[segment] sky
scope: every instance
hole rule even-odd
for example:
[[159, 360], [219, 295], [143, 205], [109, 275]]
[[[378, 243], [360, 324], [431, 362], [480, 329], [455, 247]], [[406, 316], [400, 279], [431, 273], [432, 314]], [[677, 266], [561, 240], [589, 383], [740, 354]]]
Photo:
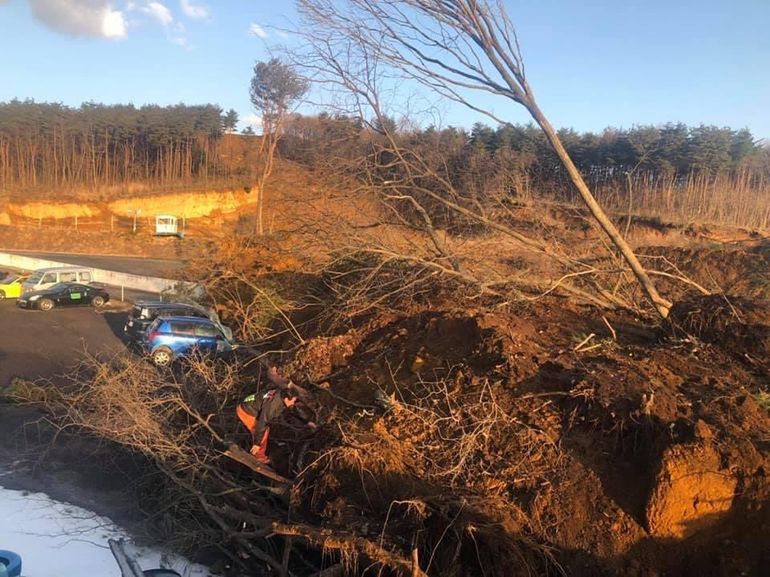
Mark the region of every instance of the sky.
[[[519, 35], [530, 83], [542, 109], [555, 126], [588, 131], [672, 122], [749, 128], [757, 138], [770, 140], [770, 0], [503, 0]], [[277, 47], [294, 44], [296, 37], [286, 31], [295, 28], [297, 19], [292, 0], [0, 0], [0, 101], [29, 98], [76, 106], [85, 101], [143, 104], [210, 103], [238, 111], [242, 121], [255, 122], [247, 91], [255, 62], [279, 53]], [[437, 102], [441, 124], [470, 128], [475, 121], [489, 121], [460, 106]], [[513, 102], [483, 98], [481, 103], [512, 123], [530, 121], [525, 111]]]

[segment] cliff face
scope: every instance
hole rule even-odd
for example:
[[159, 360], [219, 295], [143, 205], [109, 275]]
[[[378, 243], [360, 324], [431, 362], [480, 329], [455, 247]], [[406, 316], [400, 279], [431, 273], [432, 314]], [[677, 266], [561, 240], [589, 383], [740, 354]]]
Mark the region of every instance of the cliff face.
[[59, 220], [77, 218], [94, 218], [114, 216], [123, 217], [132, 215], [138, 210], [142, 216], [152, 216], [160, 214], [168, 214], [188, 218], [198, 218], [208, 216], [215, 212], [222, 213], [234, 212], [242, 207], [256, 202], [257, 194], [230, 190], [228, 191], [212, 191], [197, 193], [183, 193], [149, 196], [139, 196], [107, 203], [47, 202], [5, 202], [6, 210], [0, 212], [0, 224], [10, 224], [19, 219], [52, 219]]

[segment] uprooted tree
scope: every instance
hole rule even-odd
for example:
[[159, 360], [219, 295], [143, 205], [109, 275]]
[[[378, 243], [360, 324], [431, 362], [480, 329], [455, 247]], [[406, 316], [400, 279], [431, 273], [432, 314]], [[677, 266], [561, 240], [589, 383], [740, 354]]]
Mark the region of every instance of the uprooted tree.
[[369, 68], [374, 61], [387, 66], [452, 100], [499, 121], [492, 111], [480, 107], [472, 97], [473, 92], [491, 93], [523, 105], [543, 131], [591, 214], [630, 267], [646, 296], [661, 317], [667, 318], [671, 303], [659, 295], [653, 282], [629, 245], [598, 203], [562, 144], [556, 132], [538, 105], [525, 73], [524, 63], [517, 35], [502, 3], [471, 0], [344, 0], [338, 3], [327, 0], [297, 0], [300, 10], [306, 20], [305, 31], [312, 31], [309, 37], [328, 53], [343, 38], [362, 51], [364, 64]]
[[[355, 136], [356, 152], [348, 157], [331, 161], [335, 183], [345, 175], [351, 176], [350, 188], [354, 196], [362, 190], [374, 193], [384, 209], [375, 225], [386, 224], [401, 234], [369, 234], [354, 227], [349, 230], [347, 245], [333, 250], [337, 258], [358, 260], [360, 266], [372, 272], [353, 282], [348, 274], [339, 289], [348, 292], [347, 302], [357, 302], [360, 296], [380, 304], [385, 296], [412, 290], [436, 275], [456, 280], [478, 294], [521, 300], [532, 300], [554, 292], [603, 307], [631, 307], [630, 299], [603, 287], [598, 277], [624, 272], [615, 265], [607, 269], [593, 259], [594, 251], [589, 251], [589, 258], [581, 258], [574, 249], [567, 252], [558, 243], [558, 231], [540, 221], [538, 235], [516, 229], [518, 201], [503, 182], [484, 187], [483, 193], [468, 190], [453, 177], [452, 163], [445, 155], [440, 141], [428, 146], [416, 147], [407, 127], [409, 118], [395, 121], [388, 114], [389, 71], [353, 39], [342, 35], [332, 36], [322, 27], [307, 27], [303, 33], [308, 41], [308, 49], [298, 59], [305, 71], [334, 94], [333, 108], [339, 113], [358, 116], [361, 125]], [[527, 255], [528, 262], [541, 272], [533, 274], [528, 265], [514, 272], [501, 261], [514, 254]], [[473, 236], [480, 230], [487, 230], [486, 240], [465, 241], [465, 232]], [[396, 272], [401, 284], [376, 278]], [[481, 247], [487, 242], [497, 243], [491, 255]]]

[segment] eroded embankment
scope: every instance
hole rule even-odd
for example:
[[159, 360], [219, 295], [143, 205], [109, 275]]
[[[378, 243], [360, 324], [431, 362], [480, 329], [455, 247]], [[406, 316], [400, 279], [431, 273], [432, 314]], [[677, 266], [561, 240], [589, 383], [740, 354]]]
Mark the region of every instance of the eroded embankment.
[[131, 216], [135, 213], [152, 216], [162, 214], [170, 214], [182, 218], [197, 218], [210, 216], [214, 213], [229, 213], [256, 202], [256, 193], [251, 194], [242, 189], [238, 190], [233, 189], [220, 191], [194, 192], [141, 196], [100, 203], [92, 202], [21, 202], [1, 201], [0, 224], [9, 224], [18, 220], [36, 220], [43, 219], [61, 220], [79, 218], [110, 218], [110, 215], [121, 217]]
[[[640, 330], [634, 319], [599, 314], [545, 303], [504, 313], [478, 311], [428, 310], [380, 317], [336, 337], [316, 339], [307, 344], [291, 365], [295, 373], [321, 385], [320, 396], [333, 418], [334, 447], [305, 480], [305, 506], [340, 531], [378, 534], [408, 550], [415, 538], [447, 575], [483, 574], [488, 575], [558, 574], [560, 564], [569, 575], [764, 575], [769, 547], [768, 412], [757, 401], [762, 379], [755, 366], [742, 361], [727, 339], [702, 339], [679, 332]], [[767, 327], [757, 322], [744, 330], [767, 340]]]

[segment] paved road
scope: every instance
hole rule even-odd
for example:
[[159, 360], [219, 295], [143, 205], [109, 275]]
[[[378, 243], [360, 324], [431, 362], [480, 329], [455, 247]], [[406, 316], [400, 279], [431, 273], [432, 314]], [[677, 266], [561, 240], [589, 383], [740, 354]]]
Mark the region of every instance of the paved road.
[[6, 250], [2, 252], [56, 261], [74, 265], [94, 267], [124, 273], [171, 278], [175, 278], [177, 271], [185, 265], [183, 261], [162, 259], [152, 259], [140, 257], [118, 256], [97, 256], [78, 254], [56, 253], [10, 250]]
[[0, 387], [6, 386], [14, 376], [33, 380], [53, 377], [66, 372], [78, 363], [85, 351], [98, 355], [113, 354], [125, 349], [120, 337], [126, 316], [125, 312], [112, 310], [96, 311], [90, 307], [79, 307], [56, 309], [47, 313], [18, 309], [14, 299], [0, 301]]
[[[0, 300], [0, 387], [6, 386], [14, 376], [30, 379], [49, 378], [66, 372], [79, 362], [85, 351], [95, 354], [111, 354], [124, 349], [121, 338], [126, 312], [111, 309], [96, 311], [91, 307], [55, 309], [47, 313], [17, 309], [15, 299]], [[125, 257], [96, 256], [18, 251], [7, 251], [19, 254], [85, 266], [90, 266], [135, 274], [170, 276], [184, 264], [178, 261]], [[124, 297], [127, 302], [142, 299], [157, 299], [158, 295], [126, 289], [123, 295], [120, 288], [107, 286], [107, 290], [115, 301]]]

